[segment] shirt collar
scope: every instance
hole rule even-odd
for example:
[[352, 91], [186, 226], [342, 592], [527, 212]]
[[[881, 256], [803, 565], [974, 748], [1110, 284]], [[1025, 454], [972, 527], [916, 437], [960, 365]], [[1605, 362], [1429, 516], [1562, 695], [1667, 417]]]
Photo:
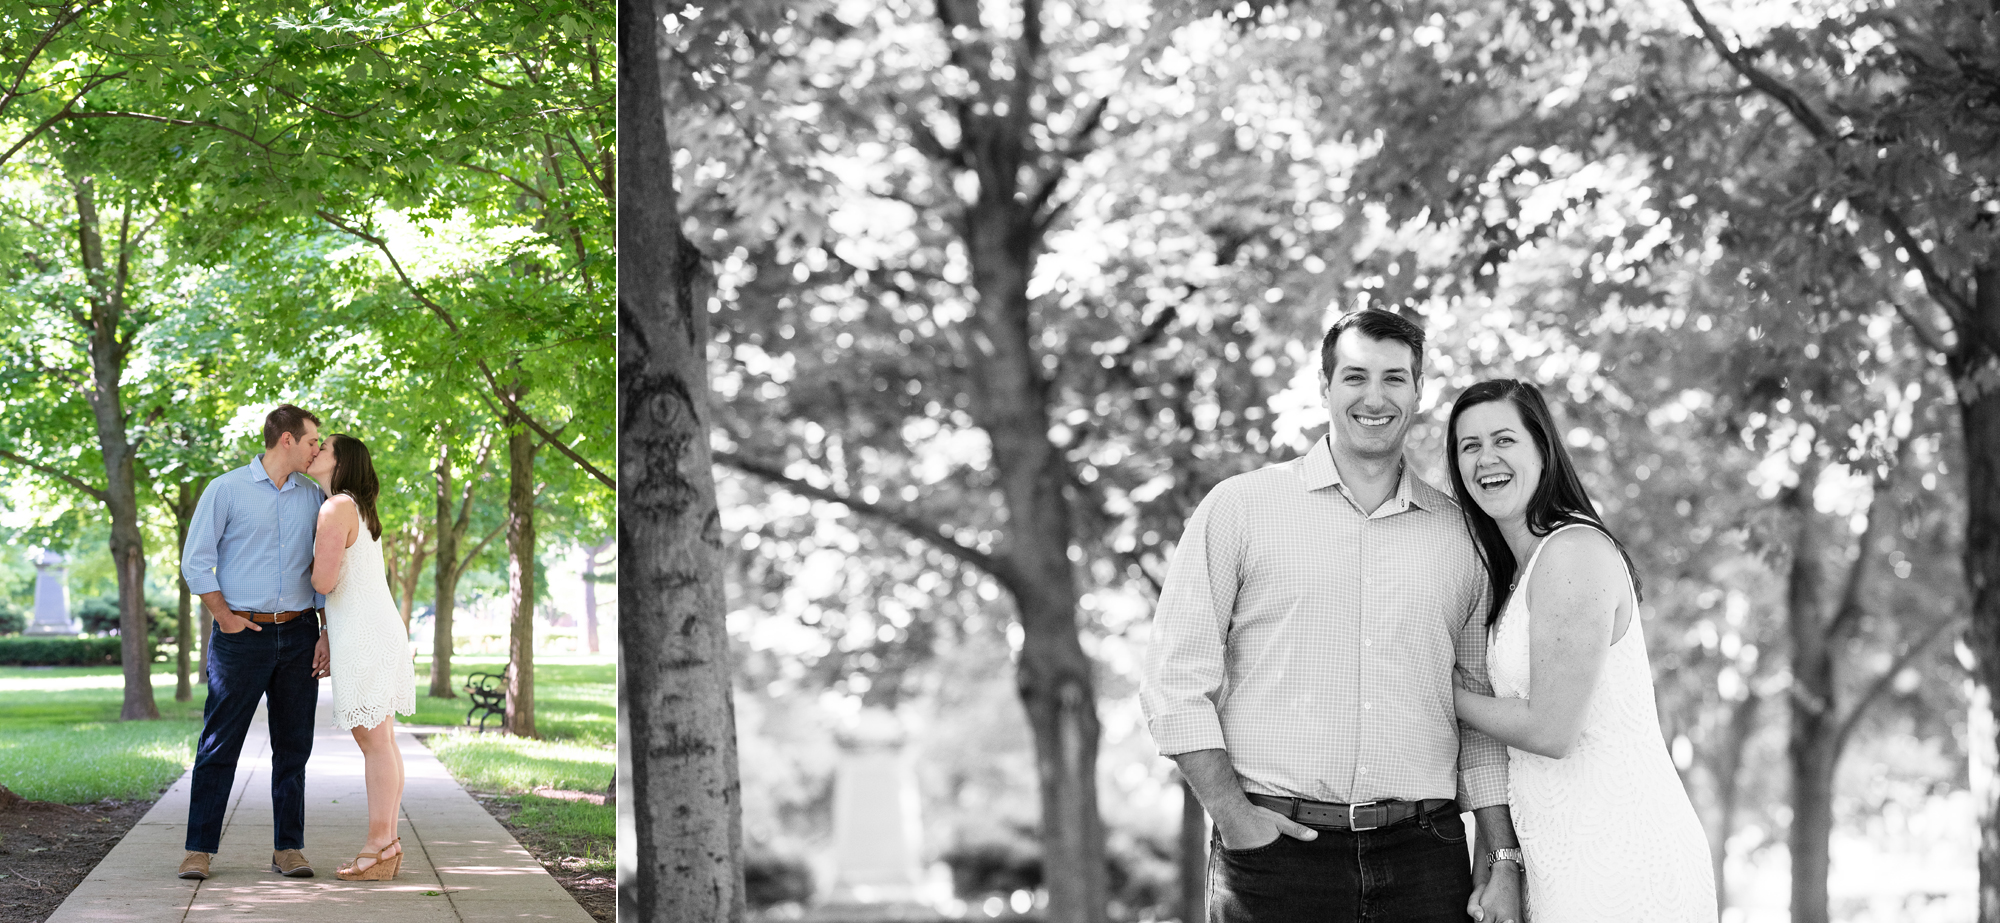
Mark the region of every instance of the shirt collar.
[[[1301, 462], [1301, 475], [1304, 486], [1308, 491], [1317, 491], [1329, 487], [1342, 486], [1340, 475], [1332, 455], [1330, 435], [1319, 439]], [[1435, 506], [1429, 491], [1421, 489], [1428, 486], [1415, 475], [1414, 468], [1406, 459], [1402, 462], [1397, 491], [1393, 499], [1403, 510], [1412, 507], [1429, 510]]]
[[[265, 455], [260, 453], [253, 458], [251, 463], [253, 482], [273, 483], [273, 479], [269, 475], [263, 464]], [[292, 477], [288, 477], [286, 483], [277, 488], [281, 492], [291, 489], [296, 486], [295, 482], [296, 474]]]

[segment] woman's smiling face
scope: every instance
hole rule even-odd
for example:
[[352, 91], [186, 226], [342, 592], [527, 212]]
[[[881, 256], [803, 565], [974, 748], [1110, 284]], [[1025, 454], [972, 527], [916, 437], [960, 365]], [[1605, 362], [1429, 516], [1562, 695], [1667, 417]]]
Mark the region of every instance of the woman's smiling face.
[[1456, 420], [1453, 449], [1455, 462], [1470, 495], [1483, 511], [1499, 523], [1525, 519], [1527, 507], [1543, 475], [1544, 461], [1513, 400], [1502, 399], [1485, 402], [1464, 410]]

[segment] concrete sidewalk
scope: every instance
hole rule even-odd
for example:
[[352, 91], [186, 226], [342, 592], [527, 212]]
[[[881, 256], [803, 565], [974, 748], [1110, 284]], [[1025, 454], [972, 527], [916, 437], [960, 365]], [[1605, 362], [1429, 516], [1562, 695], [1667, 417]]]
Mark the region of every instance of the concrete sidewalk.
[[184, 775], [69, 896], [47, 923], [319, 923], [483, 923], [487, 921], [548, 921], [592, 923], [592, 919], [523, 847], [457, 784], [430, 750], [398, 727], [406, 778], [400, 834], [406, 855], [398, 879], [386, 882], [342, 882], [334, 874], [363, 844], [367, 827], [362, 755], [349, 733], [334, 726], [330, 713], [331, 689], [322, 687], [313, 754], [307, 768], [306, 855], [317, 873], [313, 879], [289, 879], [269, 870], [272, 841], [268, 731], [262, 707], [253, 722], [236, 775], [220, 847], [206, 882], [175, 878], [182, 857], [191, 774]]

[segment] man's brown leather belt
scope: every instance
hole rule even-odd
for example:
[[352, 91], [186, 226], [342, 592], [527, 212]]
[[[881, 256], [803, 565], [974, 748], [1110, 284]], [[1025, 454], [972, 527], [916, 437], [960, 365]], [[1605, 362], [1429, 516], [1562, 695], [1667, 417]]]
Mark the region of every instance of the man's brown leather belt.
[[282, 624], [309, 612], [311, 610], [298, 610], [270, 613], [231, 610], [233, 614], [248, 619], [253, 622], [267, 624]]
[[1453, 799], [1427, 799], [1420, 801], [1382, 801], [1351, 804], [1326, 803], [1295, 798], [1249, 793], [1245, 795], [1253, 804], [1270, 809], [1302, 824], [1357, 832], [1392, 826], [1455, 803]]

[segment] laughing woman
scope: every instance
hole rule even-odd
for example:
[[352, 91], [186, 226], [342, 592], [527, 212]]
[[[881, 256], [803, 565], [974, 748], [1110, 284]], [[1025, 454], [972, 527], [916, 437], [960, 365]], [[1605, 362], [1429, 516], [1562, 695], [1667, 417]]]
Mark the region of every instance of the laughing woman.
[[416, 705], [407, 630], [388, 587], [380, 544], [381, 526], [376, 510], [379, 482], [365, 444], [351, 436], [337, 433], [307, 471], [330, 495], [319, 511], [312, 578], [314, 589], [326, 595], [325, 621], [328, 632], [335, 722], [351, 731], [364, 756], [369, 825], [365, 844], [353, 862], [338, 871], [341, 880], [389, 880], [399, 874], [402, 854], [397, 828], [405, 772], [394, 734], [394, 713], [413, 714]]
[[1717, 919], [1709, 845], [1664, 744], [1638, 606], [1637, 582], [1628, 557], [1600, 518], [1560, 440], [1547, 404], [1532, 383], [1489, 379], [1466, 389], [1451, 410], [1447, 432], [1453, 490], [1489, 569], [1494, 604], [1489, 616], [1488, 666], [1497, 698], [1456, 690], [1459, 719], [1509, 746], [1509, 801], [1522, 856], [1494, 860], [1525, 861], [1525, 910], [1533, 923], [1592, 923], [1605, 920], [1711, 923]]

